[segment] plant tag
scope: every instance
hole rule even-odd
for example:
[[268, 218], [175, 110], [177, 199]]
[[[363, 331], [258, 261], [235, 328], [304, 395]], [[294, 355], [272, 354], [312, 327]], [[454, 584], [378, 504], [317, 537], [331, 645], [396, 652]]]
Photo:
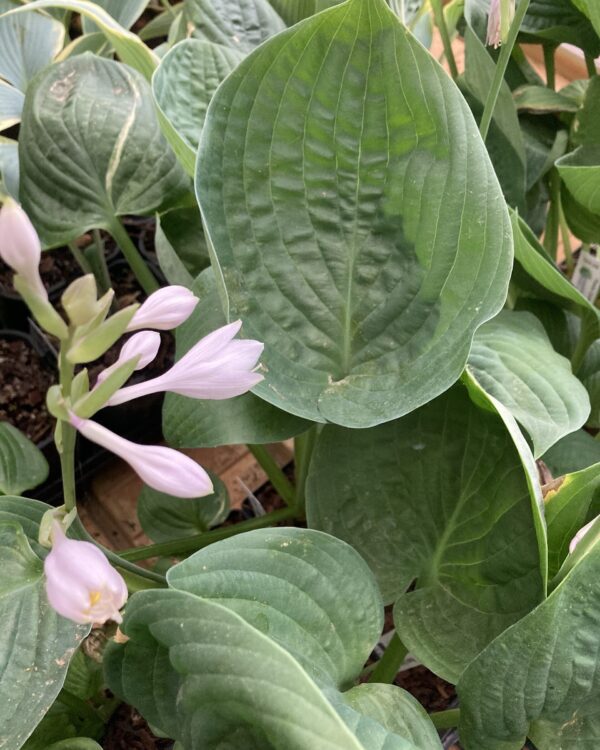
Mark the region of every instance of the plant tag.
[[600, 258], [585, 251], [581, 251], [579, 255], [572, 279], [572, 282], [587, 299], [594, 303], [600, 290]]

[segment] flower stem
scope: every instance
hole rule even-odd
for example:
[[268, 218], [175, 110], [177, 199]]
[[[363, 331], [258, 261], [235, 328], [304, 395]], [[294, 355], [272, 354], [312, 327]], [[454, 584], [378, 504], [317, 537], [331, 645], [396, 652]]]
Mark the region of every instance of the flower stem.
[[530, 0], [520, 0], [519, 4], [509, 30], [508, 37], [506, 43], [502, 45], [491, 86], [486, 100], [480, 126], [480, 133], [483, 140], [486, 140], [498, 97], [511, 54], [522, 22], [529, 6]]
[[435, 23], [438, 28], [442, 41], [444, 49], [444, 53], [453, 79], [458, 77], [458, 70], [452, 47], [450, 38], [443, 10], [442, 0], [431, 0]]
[[454, 708], [429, 714], [429, 717], [437, 730], [453, 728], [458, 726], [460, 717], [460, 709]]
[[543, 244], [546, 249], [552, 258], [556, 261], [557, 255], [560, 220], [560, 177], [557, 170], [554, 168], [550, 171], [549, 180], [550, 204], [548, 210], [546, 221]]
[[595, 59], [593, 56], [585, 54], [585, 59], [587, 71], [590, 78], [597, 75], [597, 71], [596, 66]]
[[271, 483], [280, 496], [289, 507], [295, 507], [296, 490], [264, 445], [248, 445], [249, 449], [256, 459], [267, 475]]
[[[62, 420], [57, 425], [55, 436], [56, 447], [60, 457], [64, 504], [67, 513], [76, 508], [76, 495], [74, 457], [76, 438], [76, 431], [68, 422]], [[74, 366], [67, 358], [66, 353], [72, 342], [68, 339], [62, 343], [59, 355], [59, 379], [63, 394], [69, 396], [74, 373]]]
[[159, 289], [159, 284], [130, 238], [119, 218], [115, 217], [110, 227], [110, 232], [122, 251], [136, 278], [147, 295]]
[[210, 545], [216, 542], [247, 531], [271, 526], [278, 522], [291, 519], [295, 514], [292, 508], [284, 508], [234, 525], [216, 529], [197, 535], [173, 540], [166, 542], [127, 549], [118, 553], [118, 557], [124, 562], [129, 561], [141, 560], [157, 556], [164, 557], [186, 555]]
[[559, 204], [559, 223], [567, 269], [569, 276], [572, 276], [574, 269], [574, 262], [572, 252], [569, 229], [566, 220], [562, 205], [562, 201]]
[[382, 657], [378, 662], [369, 679], [369, 682], [384, 683], [388, 684], [393, 682], [407, 654], [407, 649], [399, 638], [395, 632]]
[[94, 273], [89, 262], [80, 248], [76, 244], [75, 242], [70, 242], [68, 246], [73, 256], [84, 274]]
[[87, 260], [95, 277], [98, 288], [101, 294], [105, 293], [111, 286], [111, 281], [104, 252], [104, 244], [101, 236], [99, 230], [93, 229], [93, 235], [94, 241], [85, 251]]
[[306, 482], [312, 456], [318, 436], [319, 430], [319, 426], [315, 423], [308, 431], [296, 437], [294, 442], [295, 456], [296, 486], [296, 511], [299, 516], [305, 514], [306, 496]]
[[543, 49], [544, 61], [546, 73], [546, 83], [547, 87], [553, 90], [555, 89], [555, 49], [554, 45], [548, 44], [544, 44]]

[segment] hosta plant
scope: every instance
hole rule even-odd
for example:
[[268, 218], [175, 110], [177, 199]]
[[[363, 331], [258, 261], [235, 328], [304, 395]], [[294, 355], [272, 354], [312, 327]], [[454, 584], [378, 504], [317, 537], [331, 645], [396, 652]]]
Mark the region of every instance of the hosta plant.
[[[0, 54], [1, 95], [19, 106], [20, 130], [0, 145], [0, 252], [38, 325], [58, 344], [58, 378], [47, 394], [63, 471], [64, 505], [57, 509], [19, 495], [43, 480], [44, 467], [8, 427], [0, 438], [0, 556], [6, 562], [0, 600], [3, 628], [0, 637], [0, 748], [96, 749], [119, 703], [127, 703], [178, 750], [433, 750], [455, 740], [466, 750], [575, 750], [600, 746], [600, 442], [600, 356], [596, 246], [600, 238], [600, 84], [594, 60], [600, 55], [600, 14], [590, 0], [388, 0], [185, 0], [177, 4], [36, 0], [5, 8], [0, 30], [21, 52], [27, 74], [17, 78]], [[78, 516], [72, 454], [78, 433], [125, 459], [144, 481], [137, 514], [152, 544], [119, 551], [102, 548], [88, 535]], [[80, 276], [53, 307], [38, 275], [39, 254], [91, 231], [113, 233], [149, 296], [118, 311], [90, 273]], [[178, 449], [247, 444], [282, 499], [279, 508], [231, 524], [226, 487]], [[95, 414], [156, 392], [165, 394], [162, 428], [167, 445], [140, 446], [103, 427]], [[394, 680], [407, 655], [456, 687], [456, 699], [443, 711], [429, 713]], [[156, 257], [169, 284], [160, 289], [123, 228], [121, 216], [154, 214]], [[162, 330], [176, 330], [176, 362], [159, 377], [138, 379], [157, 352]], [[563, 43], [577, 47], [583, 77], [559, 84]], [[274, 460], [267, 444], [294, 439], [293, 482]], [[91, 383], [87, 366], [123, 338], [117, 361]], [[37, 31], [46, 23], [54, 43], [34, 49]]]

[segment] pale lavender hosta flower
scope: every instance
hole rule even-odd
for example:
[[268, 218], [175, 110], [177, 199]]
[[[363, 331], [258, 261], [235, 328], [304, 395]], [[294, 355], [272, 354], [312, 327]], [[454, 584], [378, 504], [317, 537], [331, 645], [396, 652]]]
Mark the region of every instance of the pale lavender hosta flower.
[[596, 521], [598, 517], [596, 517], [578, 531], [571, 541], [569, 547], [569, 553], [573, 553], [578, 545], [589, 531], [593, 525]]
[[233, 340], [241, 327], [241, 320], [219, 328], [201, 339], [168, 371], [162, 375], [144, 382], [119, 389], [108, 401], [108, 405], [114, 406], [148, 394], [165, 391], [171, 392], [197, 399], [206, 399], [219, 400], [231, 398], [245, 393], [262, 380], [263, 376], [254, 371], [264, 347], [263, 343], [253, 340]]
[[0, 258], [26, 281], [32, 293], [44, 300], [48, 299], [47, 292], [42, 282], [39, 271], [39, 266], [41, 255], [41, 244], [36, 231], [26, 213], [14, 199], [8, 198], [0, 210]]
[[142, 331], [135, 334], [125, 342], [120, 351], [117, 361], [112, 365], [108, 367], [99, 374], [97, 379], [96, 386], [102, 382], [117, 369], [128, 361], [136, 357], [140, 358], [134, 370], [140, 370], [144, 368], [154, 360], [160, 347], [161, 341], [160, 334], [155, 331]]
[[70, 412], [70, 422], [84, 437], [114, 453], [127, 462], [143, 481], [147, 485], [157, 490], [177, 497], [192, 498], [204, 496], [213, 492], [212, 482], [206, 471], [188, 456], [173, 449], [163, 446], [138, 444], [125, 439], [92, 420], [81, 418]]
[[47, 597], [52, 608], [64, 617], [81, 624], [88, 623], [102, 624], [111, 619], [119, 623], [123, 620], [119, 611], [127, 601], [128, 593], [126, 585], [122, 577], [111, 565], [103, 553], [92, 543], [68, 539], [58, 521], [54, 521], [52, 528], [52, 549], [44, 561]]
[[128, 332], [142, 329], [171, 330], [177, 327], [187, 320], [194, 310], [199, 301], [197, 297], [188, 289], [182, 286], [172, 285], [162, 288], [151, 294], [135, 313], [127, 329]]

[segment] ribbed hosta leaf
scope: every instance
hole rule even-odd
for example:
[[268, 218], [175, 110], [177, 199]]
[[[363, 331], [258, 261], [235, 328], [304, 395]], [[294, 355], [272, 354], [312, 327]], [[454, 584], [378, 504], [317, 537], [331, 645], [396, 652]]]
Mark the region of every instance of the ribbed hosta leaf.
[[263, 361], [266, 378], [254, 391], [280, 408], [310, 419], [363, 428], [407, 413], [451, 386], [464, 367], [474, 329], [497, 311], [505, 298], [511, 247], [506, 210], [496, 178], [465, 101], [443, 70], [410, 34], [382, 0], [350, 0], [297, 25], [261, 46], [228, 77], [212, 100], [202, 136], [197, 165], [197, 193], [229, 296], [231, 315], [243, 317], [245, 335], [267, 342]]
[[270, 3], [274, 8], [282, 19], [290, 26], [306, 18], [341, 2], [341, 0], [270, 0]]
[[123, 628], [130, 639], [124, 646], [111, 646], [107, 656], [107, 672], [111, 688], [138, 707], [149, 721], [179, 740], [187, 750], [268, 750], [434, 750], [441, 747], [435, 730], [416, 701], [396, 687], [373, 685], [342, 691], [354, 683], [384, 624], [381, 599], [366, 564], [352, 549], [339, 540], [314, 531], [297, 529], [264, 529], [209, 546], [169, 571], [170, 590], [139, 593], [130, 600]]
[[528, 10], [521, 27], [521, 32], [559, 43], [569, 43], [580, 47], [589, 54], [596, 56], [600, 53], [600, 40], [592, 25], [586, 16], [577, 9], [577, 3], [570, 0], [531, 0]]
[[526, 735], [532, 738], [538, 750], [586, 750], [600, 744], [600, 723], [598, 719], [598, 703], [600, 699], [600, 627], [600, 547], [597, 542], [590, 552], [580, 561], [546, 601], [498, 637], [475, 659], [462, 676], [458, 686], [461, 709], [460, 733], [462, 746], [467, 750], [522, 750]]
[[[163, 412], [163, 430], [168, 443], [177, 447], [210, 447], [220, 445], [244, 443], [270, 443], [293, 437], [307, 430], [310, 426], [309, 422], [286, 412], [252, 394], [248, 393], [229, 400], [196, 400], [174, 394], [166, 394]], [[177, 331], [177, 357], [181, 356], [204, 336], [226, 323], [212, 269], [207, 269], [197, 279], [193, 289], [201, 301], [194, 313]]]
[[184, 11], [185, 22], [193, 37], [231, 48], [247, 53], [271, 36], [285, 28], [285, 24], [267, 0], [186, 0]]
[[[186, 39], [173, 47], [163, 58], [152, 79], [152, 87], [154, 98], [161, 112], [182, 140], [188, 152], [188, 158], [193, 166], [200, 136], [209, 102], [218, 86], [243, 58], [243, 53], [236, 49], [198, 39]], [[169, 139], [169, 130], [165, 129], [165, 136]], [[177, 144], [173, 142], [173, 147], [177, 149]]]
[[590, 411], [590, 402], [586, 389], [573, 374], [569, 360], [555, 352], [542, 325], [533, 314], [525, 312], [502, 311], [497, 317], [483, 325], [475, 336], [467, 367], [485, 391], [503, 403], [529, 434], [533, 442], [534, 456], [539, 457], [559, 439], [581, 427], [586, 421]]
[[48, 464], [40, 450], [22, 433], [7, 422], [0, 422], [0, 493], [7, 495], [20, 495], [23, 491], [31, 489], [42, 483], [48, 475]]
[[61, 244], [73, 239], [92, 227], [109, 229], [116, 215], [149, 212], [168, 199], [173, 200], [186, 188], [187, 180], [159, 129], [148, 84], [138, 72], [113, 61], [85, 54], [52, 66], [39, 76], [28, 89], [25, 107], [25, 115], [19, 138], [22, 202], [46, 246]]
[[0, 748], [7, 750], [19, 750], [54, 701], [64, 682], [69, 660], [88, 630], [86, 626], [79, 626], [61, 617], [50, 608], [45, 595], [42, 562], [32, 548], [40, 550], [36, 540], [41, 516], [48, 506], [26, 498], [7, 497], [0, 499], [0, 563], [2, 570], [0, 585], [0, 665]]
[[[124, 28], [129, 29], [140, 16], [148, 4], [149, 0], [94, 0], [95, 4], [106, 11]], [[96, 31], [98, 28], [89, 17], [83, 16], [83, 29], [86, 34]]]
[[[465, 666], [498, 634], [539, 602], [543, 594], [543, 578], [536, 532], [542, 522], [536, 499], [533, 504], [522, 459], [507, 429], [488, 401], [482, 409], [472, 402], [462, 383], [404, 418], [367, 430], [351, 430], [328, 426], [322, 432], [313, 455], [308, 482], [307, 512], [309, 524], [346, 540], [364, 556], [377, 578], [386, 601], [396, 601], [395, 622], [402, 641], [427, 667], [451, 680], [456, 680]], [[418, 582], [417, 590], [404, 594], [413, 579]]]
[[0, 131], [20, 121], [24, 102], [24, 96], [22, 92], [14, 87], [0, 80]]

